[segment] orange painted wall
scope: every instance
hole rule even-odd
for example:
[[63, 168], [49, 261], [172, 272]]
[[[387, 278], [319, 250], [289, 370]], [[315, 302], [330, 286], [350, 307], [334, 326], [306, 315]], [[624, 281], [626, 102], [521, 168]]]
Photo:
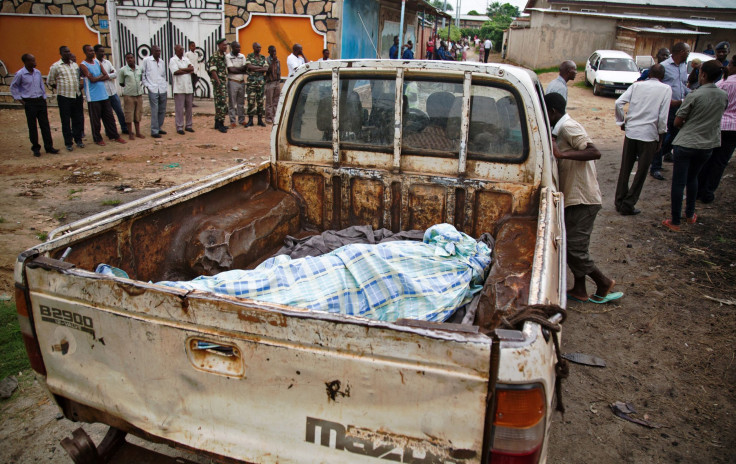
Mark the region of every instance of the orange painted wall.
[[322, 57], [322, 51], [325, 47], [324, 36], [316, 32], [312, 27], [310, 18], [305, 17], [273, 16], [252, 15], [250, 23], [238, 31], [238, 41], [241, 45], [241, 52], [245, 55], [252, 53], [252, 45], [255, 41], [261, 44], [263, 54], [267, 55], [268, 45], [274, 45], [277, 50], [277, 55], [281, 63], [281, 70], [283, 78], [288, 75], [288, 69], [286, 63], [286, 59], [291, 52], [293, 44], [298, 43], [302, 45], [305, 57], [310, 61], [315, 61]]
[[84, 44], [96, 45], [100, 39], [98, 35], [87, 28], [84, 17], [61, 17], [0, 15], [0, 59], [5, 63], [9, 73], [14, 73], [24, 66], [20, 58], [25, 52], [36, 56], [37, 68], [43, 75], [47, 75], [52, 64], [60, 59], [59, 50], [60, 45], [67, 45], [76, 56], [79, 64], [84, 58], [81, 48]]

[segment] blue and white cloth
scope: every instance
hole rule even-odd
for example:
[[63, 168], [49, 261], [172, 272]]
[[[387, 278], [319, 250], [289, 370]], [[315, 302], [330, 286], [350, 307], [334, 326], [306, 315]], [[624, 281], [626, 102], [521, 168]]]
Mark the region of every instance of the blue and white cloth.
[[408, 319], [441, 322], [447, 320], [457, 309], [470, 301], [482, 288], [486, 273], [491, 261], [491, 250], [485, 243], [479, 242], [448, 224], [431, 226], [424, 234], [423, 242], [397, 241], [374, 245], [350, 244], [322, 256], [293, 259], [284, 255], [271, 258], [252, 270], [231, 270], [212, 276], [201, 276], [191, 281], [181, 282], [164, 281], [157, 284], [188, 290], [211, 292], [325, 312], [355, 316], [391, 322], [404, 318]]

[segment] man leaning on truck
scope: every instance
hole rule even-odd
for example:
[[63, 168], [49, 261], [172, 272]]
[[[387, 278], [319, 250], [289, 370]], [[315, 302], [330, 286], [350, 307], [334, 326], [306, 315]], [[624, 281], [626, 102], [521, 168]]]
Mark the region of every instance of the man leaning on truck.
[[[615, 281], [604, 275], [596, 266], [589, 253], [590, 240], [596, 216], [601, 208], [602, 199], [597, 177], [594, 160], [600, 159], [601, 153], [594, 145], [583, 127], [566, 113], [566, 101], [560, 93], [553, 92], [544, 96], [552, 131], [552, 135], [555, 141], [552, 146], [554, 155], [558, 162], [560, 189], [564, 195], [566, 236], [567, 240], [567, 263], [574, 277], [574, 286], [566, 292], [568, 299], [582, 302], [605, 303], [621, 298], [624, 293], [612, 291]], [[592, 296], [588, 295], [586, 287], [586, 276], [590, 276], [598, 287]]]

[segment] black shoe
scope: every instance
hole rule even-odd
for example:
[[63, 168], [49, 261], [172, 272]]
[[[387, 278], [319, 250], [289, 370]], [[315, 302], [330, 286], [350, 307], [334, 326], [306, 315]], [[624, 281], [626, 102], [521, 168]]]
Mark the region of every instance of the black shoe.
[[263, 127], [267, 126], [266, 125], [263, 121], [261, 116], [259, 116], [257, 125]]
[[53, 148], [49, 148], [51, 149], [46, 149], [46, 153], [51, 154], [57, 154], [59, 153], [59, 149]]
[[664, 176], [662, 175], [660, 171], [655, 171], [649, 174], [656, 179], [661, 181], [666, 180]]
[[73, 151], [73, 146], [71, 143], [70, 145], [66, 145], [66, 147], [65, 147], [69, 152]]
[[632, 210], [622, 210], [621, 209], [620, 214], [626, 216], [633, 215], [637, 215], [641, 213], [642, 211], [639, 209], [635, 208]]
[[151, 134], [151, 137], [154, 138], [160, 138], [163, 137], [159, 134]]
[[77, 147], [81, 149], [81, 148], [85, 148], [85, 144], [84, 143], [80, 141], [81, 142], [76, 142]]
[[713, 202], [714, 200], [714, 195], [709, 195], [705, 194], [707, 195], [702, 195], [697, 198], [700, 201], [705, 204], [708, 204]]
[[185, 131], [193, 133], [196, 132], [191, 128], [185, 128]]
[[167, 132], [163, 130], [159, 130], [159, 132], [158, 133], [162, 135], [166, 135], [167, 133]]
[[33, 150], [33, 156], [36, 157], [40, 157], [41, 155], [40, 150]]
[[184, 130], [177, 130], [177, 134], [182, 135], [184, 135], [185, 134]]
[[218, 129], [219, 131], [223, 133], [227, 133], [228, 132], [228, 128], [223, 125], [221, 125]]
[[254, 125], [253, 122], [253, 118], [251, 117], [250, 116], [248, 122], [243, 126], [248, 127], [252, 127]]

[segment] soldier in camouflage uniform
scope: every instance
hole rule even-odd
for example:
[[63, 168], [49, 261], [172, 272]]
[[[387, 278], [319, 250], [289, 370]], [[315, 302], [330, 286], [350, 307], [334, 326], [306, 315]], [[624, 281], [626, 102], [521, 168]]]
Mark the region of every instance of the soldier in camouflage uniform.
[[224, 124], [225, 118], [228, 112], [227, 97], [227, 68], [225, 55], [227, 48], [227, 40], [223, 38], [217, 41], [217, 51], [211, 55], [207, 63], [208, 71], [212, 80], [215, 106], [215, 128], [223, 133], [227, 132], [227, 128]]
[[264, 97], [265, 75], [268, 70], [266, 57], [260, 53], [262, 46], [258, 43], [253, 43], [253, 53], [248, 54], [246, 58], [247, 73], [248, 115], [249, 119], [246, 127], [253, 126], [253, 117], [256, 113], [258, 117], [258, 125], [266, 127], [263, 121], [264, 109]]

